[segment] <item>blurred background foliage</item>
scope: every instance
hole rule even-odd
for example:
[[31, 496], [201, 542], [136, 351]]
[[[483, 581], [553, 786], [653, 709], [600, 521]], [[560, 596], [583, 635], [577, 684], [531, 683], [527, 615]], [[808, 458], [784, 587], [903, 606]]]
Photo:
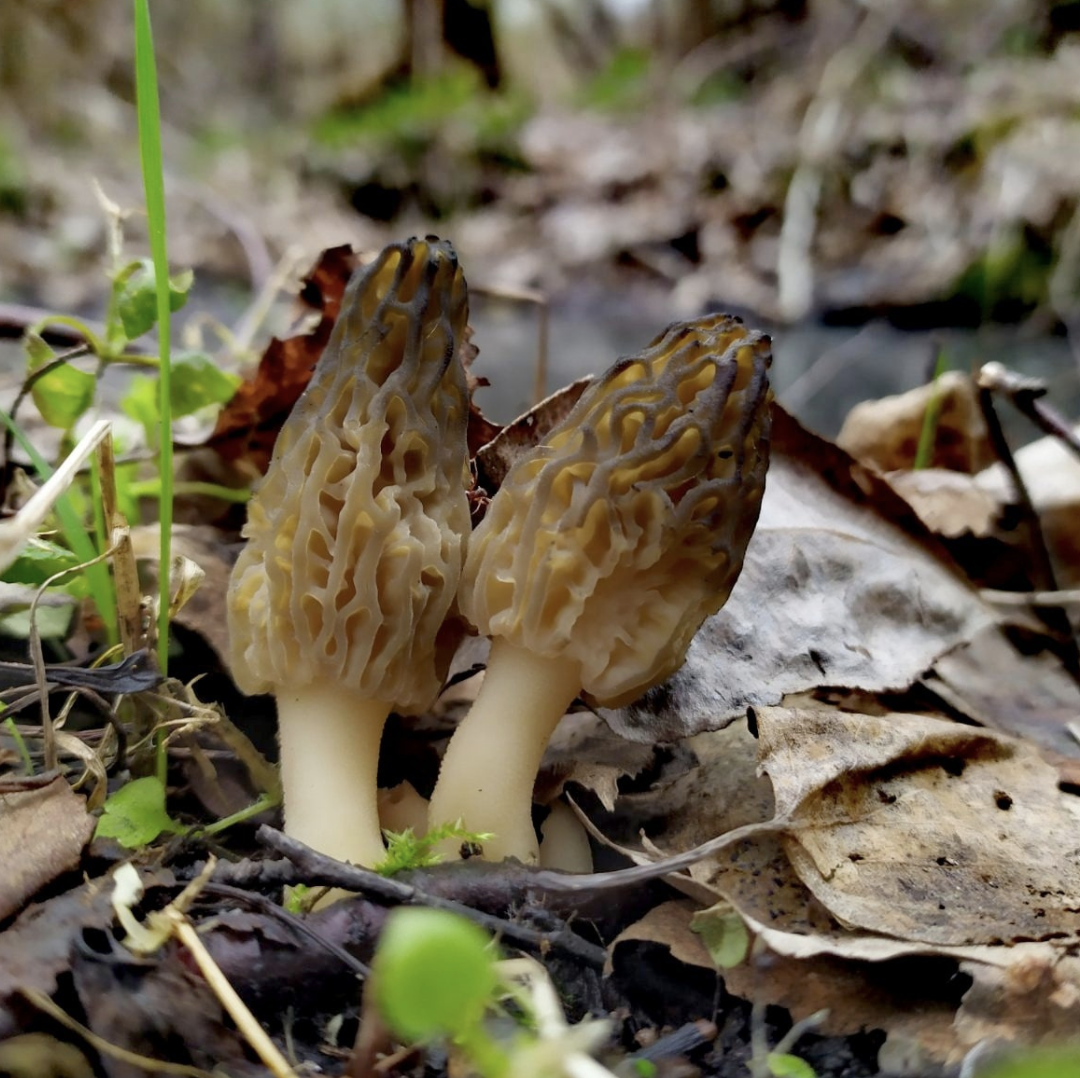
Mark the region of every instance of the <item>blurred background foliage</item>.
[[[915, 326], [1034, 321], [1042, 331], [1068, 326], [1077, 314], [1080, 237], [1080, 3], [1045, 0], [896, 0], [887, 4], [818, 0], [192, 0], [154, 5], [175, 260], [223, 279], [264, 281], [274, 260], [298, 245], [306, 256], [341, 241], [374, 247], [388, 237], [425, 229], [452, 235], [477, 277], [565, 296], [660, 291], [672, 316], [720, 303], [784, 323], [818, 315], [855, 323], [882, 314]], [[105, 226], [89, 178], [122, 206], [137, 206], [130, 9], [123, 0], [7, 0], [0, 8], [0, 300], [31, 300], [58, 307], [92, 304]]]

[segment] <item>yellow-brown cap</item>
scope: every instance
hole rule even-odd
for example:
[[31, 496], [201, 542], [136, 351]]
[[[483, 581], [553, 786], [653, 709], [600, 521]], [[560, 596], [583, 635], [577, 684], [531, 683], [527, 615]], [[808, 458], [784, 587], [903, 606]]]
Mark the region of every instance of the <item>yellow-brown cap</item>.
[[540, 656], [572, 658], [580, 664], [582, 688], [601, 704], [620, 707], [675, 672], [702, 620], [724, 604], [741, 569], [744, 553], [758, 517], [768, 461], [770, 338], [730, 316], [714, 315], [693, 322], [673, 324], [638, 356], [620, 360], [594, 384], [540, 446], [511, 469], [470, 541], [459, 597], [460, 610], [483, 634], [501, 637]]
[[252, 499], [244, 534], [248, 541], [233, 572], [228, 599], [231, 664], [236, 683], [247, 692], [271, 691], [278, 686], [299, 687], [328, 679], [404, 710], [421, 710], [437, 695], [444, 671], [436, 657], [436, 638], [455, 596], [468, 529], [465, 376], [456, 352], [468, 319], [467, 286], [451, 245], [429, 238], [390, 246], [350, 280], [337, 324], [307, 388], [280, 432], [267, 476]]

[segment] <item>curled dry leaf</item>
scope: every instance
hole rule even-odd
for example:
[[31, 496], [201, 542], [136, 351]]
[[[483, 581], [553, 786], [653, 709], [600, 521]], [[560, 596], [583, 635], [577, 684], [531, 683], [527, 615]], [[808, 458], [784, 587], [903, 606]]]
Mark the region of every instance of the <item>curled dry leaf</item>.
[[785, 411], [774, 406], [772, 461], [757, 529], [748, 547], [743, 572], [725, 607], [707, 620], [691, 644], [684, 668], [631, 706], [602, 713], [621, 736], [646, 741], [669, 741], [726, 725], [752, 704], [778, 704], [784, 695], [829, 686], [879, 692], [907, 689], [940, 657], [995, 621], [995, 614], [961, 576], [906, 503], [884, 481], [831, 444], [803, 430]]
[[955, 471], [939, 468], [929, 468], [916, 471], [895, 471], [885, 474], [892, 487], [915, 509], [923, 523], [933, 532], [949, 538], [958, 538], [966, 533], [980, 538], [992, 535], [1004, 506], [989, 493], [980, 487], [974, 477]]
[[564, 420], [591, 382], [591, 376], [573, 382], [541, 401], [503, 428], [490, 440], [475, 452], [478, 487], [490, 497], [495, 493], [514, 464], [542, 441], [551, 430]]
[[864, 402], [850, 409], [836, 443], [854, 457], [883, 471], [906, 470], [913, 467], [928, 408], [939, 408], [930, 463], [935, 467], [972, 474], [990, 465], [995, 459], [978, 399], [978, 390], [970, 376], [958, 371], [950, 371], [933, 381], [902, 394]]

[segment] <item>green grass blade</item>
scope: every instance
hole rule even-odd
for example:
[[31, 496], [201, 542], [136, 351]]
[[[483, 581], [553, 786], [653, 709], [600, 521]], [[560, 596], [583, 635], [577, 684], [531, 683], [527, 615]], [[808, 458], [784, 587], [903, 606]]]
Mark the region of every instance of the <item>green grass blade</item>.
[[939, 353], [936, 361], [933, 379], [934, 389], [928, 402], [924, 415], [912, 470], [916, 471], [928, 468], [932, 460], [942, 404], [941, 393], [937, 383], [944, 372], [949, 369], [949, 359], [943, 348]]
[[160, 547], [158, 638], [158, 658], [162, 674], [167, 673], [169, 638], [169, 568], [171, 563], [172, 497], [172, 449], [170, 331], [170, 301], [166, 233], [166, 219], [160, 125], [160, 111], [155, 59], [148, 0], [134, 0], [136, 91], [139, 143], [149, 227], [151, 253], [155, 269], [160, 357], [159, 379], [160, 425], [159, 471], [161, 479], [161, 495], [159, 503]]

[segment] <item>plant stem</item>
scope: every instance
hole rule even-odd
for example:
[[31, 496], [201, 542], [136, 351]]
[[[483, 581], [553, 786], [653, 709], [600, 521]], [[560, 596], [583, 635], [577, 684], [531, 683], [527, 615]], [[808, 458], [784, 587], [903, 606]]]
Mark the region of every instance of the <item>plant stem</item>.
[[160, 129], [160, 111], [154, 50], [148, 0], [134, 0], [136, 89], [139, 142], [158, 307], [160, 444], [159, 471], [162, 487], [159, 505], [160, 545], [158, 632], [157, 654], [161, 672], [167, 675], [168, 665], [172, 510], [172, 471], [170, 325], [171, 315], [166, 236], [166, 219]]

